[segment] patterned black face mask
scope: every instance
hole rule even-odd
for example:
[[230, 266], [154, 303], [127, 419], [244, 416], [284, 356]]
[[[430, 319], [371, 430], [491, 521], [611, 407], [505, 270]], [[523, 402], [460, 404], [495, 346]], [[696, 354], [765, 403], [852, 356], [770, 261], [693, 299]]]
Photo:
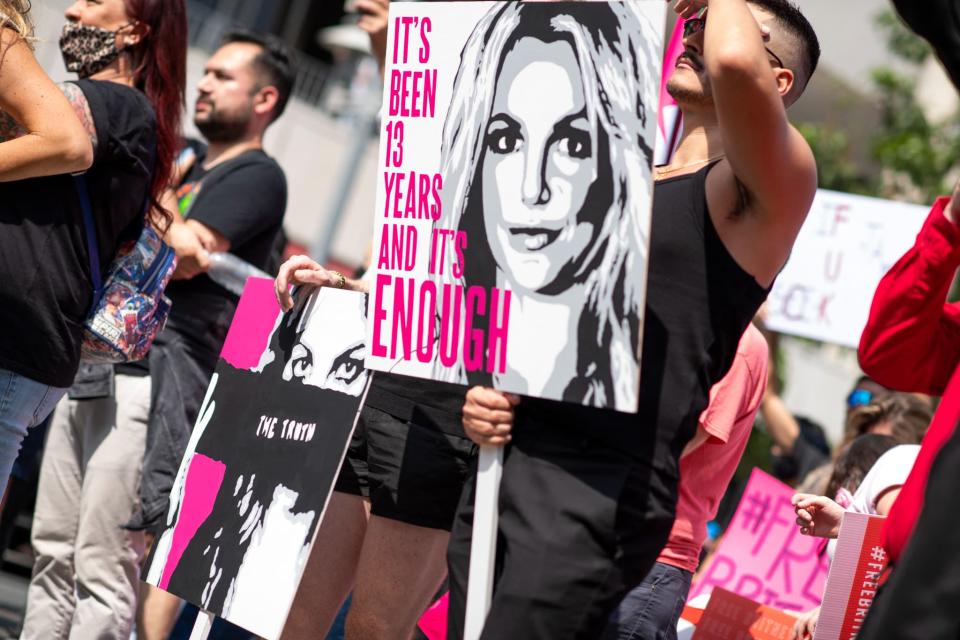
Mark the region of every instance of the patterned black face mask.
[[111, 64], [119, 55], [121, 51], [116, 44], [116, 37], [117, 31], [110, 31], [98, 27], [73, 23], [67, 23], [63, 28], [59, 44], [67, 71], [76, 73], [81, 78], [87, 78]]

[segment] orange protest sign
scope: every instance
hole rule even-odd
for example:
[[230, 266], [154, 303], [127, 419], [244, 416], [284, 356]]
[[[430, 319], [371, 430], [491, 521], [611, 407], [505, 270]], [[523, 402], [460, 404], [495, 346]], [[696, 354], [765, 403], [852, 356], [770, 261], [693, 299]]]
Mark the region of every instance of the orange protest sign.
[[796, 618], [779, 610], [761, 604], [721, 588], [715, 588], [712, 592], [709, 603], [698, 623], [693, 640], [789, 640]]

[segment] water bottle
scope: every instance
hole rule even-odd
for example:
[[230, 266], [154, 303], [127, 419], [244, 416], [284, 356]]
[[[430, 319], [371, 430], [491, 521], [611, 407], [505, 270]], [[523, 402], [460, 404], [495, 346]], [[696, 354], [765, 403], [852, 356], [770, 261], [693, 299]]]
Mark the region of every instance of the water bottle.
[[271, 276], [249, 263], [232, 254], [223, 252], [209, 253], [210, 267], [207, 273], [215, 282], [237, 296], [241, 296], [246, 282], [249, 277], [271, 278]]

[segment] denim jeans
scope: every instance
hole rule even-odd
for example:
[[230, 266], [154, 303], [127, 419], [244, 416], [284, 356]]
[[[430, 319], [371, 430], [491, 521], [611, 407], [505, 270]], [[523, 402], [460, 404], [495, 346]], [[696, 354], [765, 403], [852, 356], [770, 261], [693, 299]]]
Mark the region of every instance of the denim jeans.
[[22, 442], [29, 428], [39, 424], [51, 413], [59, 400], [66, 392], [66, 388], [58, 388], [45, 385], [5, 369], [0, 369], [0, 483], [5, 487]]
[[667, 564], [657, 562], [641, 584], [626, 595], [612, 615], [602, 636], [602, 640], [675, 640], [677, 636], [677, 625], [688, 595], [693, 573]]

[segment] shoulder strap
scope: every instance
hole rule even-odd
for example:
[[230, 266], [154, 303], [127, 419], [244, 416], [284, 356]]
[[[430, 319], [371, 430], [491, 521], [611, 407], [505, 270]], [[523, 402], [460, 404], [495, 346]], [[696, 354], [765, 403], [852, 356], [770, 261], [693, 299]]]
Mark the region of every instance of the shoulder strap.
[[80, 175], [73, 177], [83, 216], [90, 264], [91, 277], [94, 288], [95, 300], [99, 298], [102, 291], [102, 279], [100, 267], [99, 251], [90, 197], [85, 176]]

